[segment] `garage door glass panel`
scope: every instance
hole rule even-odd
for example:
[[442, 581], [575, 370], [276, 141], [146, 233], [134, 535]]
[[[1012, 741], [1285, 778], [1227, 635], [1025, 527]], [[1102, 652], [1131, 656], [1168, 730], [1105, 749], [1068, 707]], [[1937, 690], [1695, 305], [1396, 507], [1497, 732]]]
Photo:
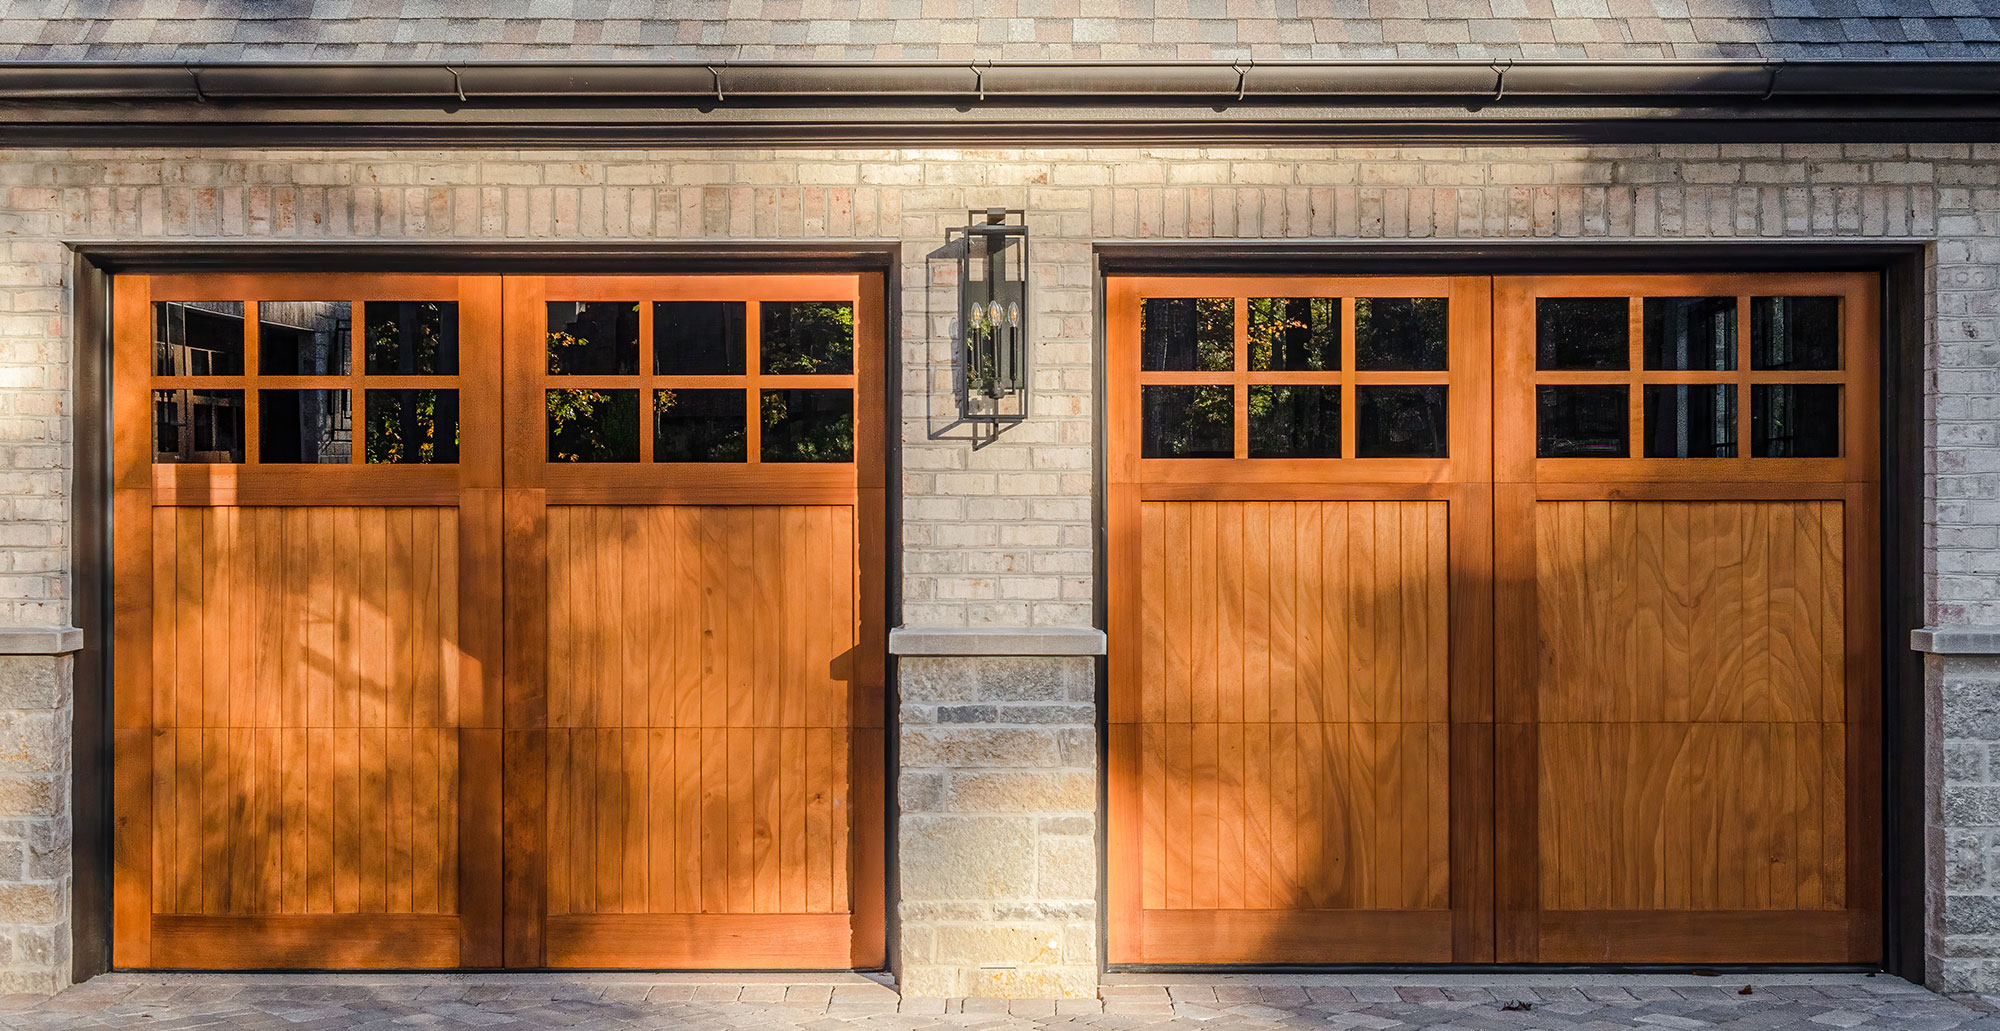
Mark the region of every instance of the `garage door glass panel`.
[[1338, 386], [1270, 386], [1254, 385], [1249, 388], [1249, 455], [1253, 458], [1340, 458], [1340, 390]]
[[1448, 302], [1443, 298], [1360, 298], [1353, 299], [1355, 323], [1355, 369], [1360, 370], [1445, 370], [1448, 362]]
[[551, 302], [548, 306], [548, 373], [560, 375], [631, 375], [639, 372], [639, 305], [633, 302], [604, 301], [600, 302]]
[[1333, 297], [1305, 298], [1254, 298], [1249, 300], [1249, 368], [1254, 371], [1333, 371], [1341, 368], [1341, 299]]
[[1757, 384], [1752, 386], [1752, 431], [1753, 453], [1759, 458], [1807, 458], [1838, 457], [1841, 452], [1841, 388], [1835, 385]]
[[1629, 454], [1628, 386], [1542, 386], [1536, 388], [1537, 454], [1544, 458], [1622, 458]]
[[1544, 298], [1536, 299], [1535, 320], [1536, 368], [1540, 370], [1623, 370], [1630, 367], [1630, 304], [1624, 297]]
[[1234, 394], [1228, 386], [1149, 386], [1141, 387], [1142, 406], [1142, 456], [1148, 458], [1229, 458], [1234, 456]]
[[1235, 367], [1235, 301], [1231, 298], [1208, 297], [1204, 298], [1148, 298], [1143, 301], [1140, 316], [1140, 369], [1144, 371], [1232, 371]]
[[363, 303], [366, 357], [365, 372], [370, 375], [456, 375], [458, 371], [458, 346], [459, 312], [457, 302], [435, 301], [367, 301]]
[[639, 462], [639, 391], [635, 389], [552, 389], [546, 391], [548, 460], [552, 462]]
[[654, 460], [660, 462], [744, 462], [747, 458], [746, 392], [742, 390], [696, 389], [675, 388], [654, 391]]
[[243, 390], [179, 390], [153, 391], [154, 463], [241, 463], [245, 460], [244, 447], [245, 407]]
[[161, 376], [240, 376], [244, 370], [244, 304], [240, 301], [187, 301], [183, 302], [156, 302], [154, 306], [154, 374]]
[[742, 375], [745, 371], [746, 302], [737, 301], [673, 301], [653, 303], [653, 372], [662, 375]]
[[259, 461], [264, 464], [349, 464], [352, 460], [352, 423], [351, 392], [346, 390], [259, 390]]
[[761, 392], [761, 456], [763, 461], [774, 463], [846, 463], [854, 460], [853, 393], [846, 390], [768, 389]]
[[764, 374], [844, 375], [854, 372], [854, 341], [853, 306], [849, 303], [789, 301], [785, 302], [763, 302], [760, 306], [760, 365]]
[[1443, 458], [1448, 456], [1449, 427], [1446, 386], [1379, 386], [1363, 385], [1356, 388], [1358, 408], [1356, 455], [1362, 458]]
[[450, 464], [459, 461], [459, 391], [455, 389], [368, 389], [365, 399], [367, 415], [366, 462], [379, 464]]
[[1645, 458], [1697, 458], [1736, 457], [1736, 392], [1733, 385], [1654, 385], [1644, 385]]
[[1750, 303], [1752, 367], [1758, 370], [1835, 370], [1841, 368], [1841, 299], [1837, 297], [1752, 297]]
[[1648, 370], [1689, 370], [1728, 371], [1736, 368], [1738, 301], [1731, 297], [1646, 297], [1642, 301], [1643, 337], [1643, 367]]
[[347, 375], [350, 370], [353, 331], [352, 304], [346, 301], [265, 301], [256, 302], [258, 370], [261, 375]]

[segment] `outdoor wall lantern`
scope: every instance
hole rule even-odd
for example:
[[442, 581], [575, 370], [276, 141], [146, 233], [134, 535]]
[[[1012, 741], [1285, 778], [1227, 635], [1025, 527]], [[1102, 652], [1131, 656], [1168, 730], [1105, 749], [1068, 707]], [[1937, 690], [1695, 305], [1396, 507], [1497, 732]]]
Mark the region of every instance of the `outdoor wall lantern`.
[[961, 397], [968, 420], [992, 423], [996, 433], [1001, 423], [1020, 421], [1027, 413], [1028, 268], [1027, 233], [1024, 210], [995, 208], [969, 212], [959, 259], [960, 311], [959, 324], [963, 342]]

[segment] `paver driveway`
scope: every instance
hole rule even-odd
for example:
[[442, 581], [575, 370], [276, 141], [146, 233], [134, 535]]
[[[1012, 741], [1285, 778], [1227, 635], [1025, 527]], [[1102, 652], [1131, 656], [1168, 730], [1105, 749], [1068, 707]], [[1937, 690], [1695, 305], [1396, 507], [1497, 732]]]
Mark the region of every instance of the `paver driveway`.
[[2000, 1031], [2000, 1017], [1985, 999], [1946, 999], [1896, 978], [1855, 975], [1588, 975], [1311, 976], [1113, 975], [1098, 1000], [1020, 1001], [899, 998], [891, 989], [860, 976], [520, 975], [193, 975], [113, 974], [48, 998], [0, 997], [0, 1027], [35, 1029], [153, 1028], [282, 1029], [580, 1029], [887, 1029], [1035, 1027], [1261, 1029], [1283, 1028], [1448, 1029], [1674, 1029], [1715, 1027], [1742, 1031], [1866, 1029]]

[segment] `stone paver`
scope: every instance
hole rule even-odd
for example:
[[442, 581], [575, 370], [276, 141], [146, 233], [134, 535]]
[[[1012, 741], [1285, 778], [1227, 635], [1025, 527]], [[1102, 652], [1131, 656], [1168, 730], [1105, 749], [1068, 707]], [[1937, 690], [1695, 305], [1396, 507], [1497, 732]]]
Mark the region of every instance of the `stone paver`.
[[2000, 1009], [1992, 998], [1940, 996], [1897, 978], [1851, 974], [1735, 974], [1712, 977], [1685, 975], [1110, 975], [1099, 999], [1031, 1000], [900, 998], [890, 986], [861, 975], [343, 975], [113, 974], [48, 997], [0, 996], [0, 1028], [46, 1031], [102, 1028], [331, 1031], [335, 1029], [525, 1031], [550, 1027], [589, 1031], [799, 1028], [808, 1031], [956, 1031], [962, 1029], [1092, 1028], [1232, 1031], [1303, 1028], [1458, 1031], [1588, 1031], [1696, 1029], [1829, 1031], [1854, 1028], [1893, 1031], [2000, 1031]]

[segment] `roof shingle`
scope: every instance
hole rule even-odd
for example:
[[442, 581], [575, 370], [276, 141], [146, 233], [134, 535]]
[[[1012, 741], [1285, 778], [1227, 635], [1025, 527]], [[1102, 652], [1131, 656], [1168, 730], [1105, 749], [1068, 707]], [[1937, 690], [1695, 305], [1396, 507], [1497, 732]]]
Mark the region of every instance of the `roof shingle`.
[[1189, 60], [1578, 59], [1963, 60], [2000, 58], [2000, 0], [676, 0], [483, 0], [476, 6], [437, 0], [0, 0], [0, 60], [103, 61], [374, 60], [425, 61], [588, 60], [592, 61], [843, 60]]

